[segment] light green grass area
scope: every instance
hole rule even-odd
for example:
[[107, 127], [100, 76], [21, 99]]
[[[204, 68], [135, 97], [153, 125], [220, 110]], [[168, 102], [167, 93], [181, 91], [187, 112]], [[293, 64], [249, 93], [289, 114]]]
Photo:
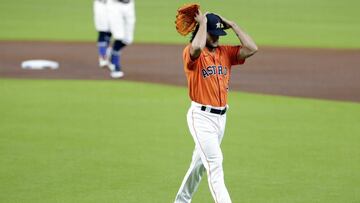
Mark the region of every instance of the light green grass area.
[[[172, 202], [188, 166], [194, 144], [187, 130], [185, 114], [189, 105], [186, 88], [119, 81], [84, 81], [16, 80], [0, 79], [0, 202], [52, 203], [57, 202], [78, 203], [119, 202], [136, 203], [140, 202], [153, 203]], [[253, 203], [294, 203], [313, 202], [336, 203], [360, 203], [360, 104], [270, 96], [231, 92], [229, 96], [230, 107], [226, 133], [222, 146], [223, 150], [226, 182], [234, 202]], [[205, 178], [195, 196], [194, 202], [212, 202]]]
[[[193, 2], [199, 2], [203, 11], [216, 12], [231, 20], [235, 21], [251, 35], [259, 45], [278, 46], [313, 47], [338, 48], [360, 48], [360, 14], [358, 10], [360, 6], [360, 0], [346, 0], [342, 1], [328, 0], [260, 0], [256, 1], [236, 0], [211, 1], [205, 0], [194, 1], [184, 0], [177, 1], [159, 0], [155, 1], [141, 0], [136, 0], [136, 13], [137, 21], [136, 25], [135, 42], [160, 43], [184, 43], [188, 41], [188, 37], [181, 37], [175, 30], [174, 22], [177, 8], [186, 3]], [[83, 41], [92, 41], [96, 39], [96, 34], [93, 25], [92, 0], [79, 0], [75, 1], [65, 0], [61, 1], [49, 0], [39, 0], [35, 1], [25, 0], [5, 1], [1, 3], [0, 12], [0, 39], [5, 40], [60, 40]], [[231, 35], [222, 39], [223, 43], [236, 43], [238, 42], [230, 30]]]

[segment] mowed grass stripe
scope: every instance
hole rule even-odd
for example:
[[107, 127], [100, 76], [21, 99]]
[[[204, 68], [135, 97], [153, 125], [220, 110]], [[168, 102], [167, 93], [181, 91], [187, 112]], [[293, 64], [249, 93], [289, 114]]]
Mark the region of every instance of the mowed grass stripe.
[[[190, 161], [193, 148], [193, 141], [187, 130], [185, 115], [189, 104], [186, 88], [120, 81], [106, 81], [16, 80], [0, 79], [0, 192], [0, 202], [172, 202]], [[360, 200], [358, 187], [360, 178], [360, 146], [359, 133], [360, 105], [356, 103], [337, 102], [316, 100], [269, 96], [231, 92], [229, 98], [230, 107], [226, 132], [222, 146], [225, 158], [224, 163], [227, 184], [234, 202], [356, 202]], [[199, 190], [193, 202], [212, 202], [205, 177]]]
[[[246, 30], [255, 40], [259, 45], [276, 46], [332, 48], [351, 48], [356, 49], [360, 48], [360, 41], [358, 37], [360, 33], [360, 15], [358, 11], [360, 1], [356, 0], [335, 1], [319, 0], [290, 1], [286, 0], [262, 0], [254, 1], [236, 0], [216, 1], [198, 0], [203, 11], [216, 12], [236, 22]], [[72, 1], [68, 0], [59, 1], [51, 0], [40, 0], [34, 1], [19, 0], [15, 1], [3, 1], [0, 10], [0, 25], [2, 29], [0, 33], [0, 40], [19, 40], [96, 41], [97, 35], [93, 23], [93, 1], [85, 0]], [[188, 0], [174, 1], [160, 0], [154, 1], [137, 0], [136, 5], [136, 15], [135, 42], [160, 43], [187, 43], [189, 38], [183, 37], [176, 32], [174, 22], [177, 9], [183, 4], [193, 2]], [[222, 43], [238, 43], [237, 37], [229, 30], [229, 36], [220, 39]]]

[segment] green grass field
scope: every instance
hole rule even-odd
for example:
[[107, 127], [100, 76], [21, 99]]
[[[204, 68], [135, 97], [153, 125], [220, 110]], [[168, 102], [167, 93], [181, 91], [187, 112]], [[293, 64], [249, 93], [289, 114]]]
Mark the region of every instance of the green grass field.
[[[188, 39], [181, 37], [175, 32], [174, 24], [176, 9], [185, 3], [192, 2], [200, 2], [203, 11], [217, 12], [236, 22], [247, 30], [259, 45], [276, 46], [351, 48], [360, 48], [360, 14], [357, 10], [360, 6], [360, 1], [354, 0], [337, 1], [333, 0], [263, 0], [255, 1], [235, 0], [213, 1], [204, 0], [194, 1], [182, 0], [178, 1], [156, 0], [158, 1], [136, 0], [136, 12], [137, 20], [135, 38], [135, 42], [180, 43], [186, 43]], [[93, 25], [92, 0], [79, 0], [75, 1], [65, 0], [61, 1], [49, 0], [39, 0], [35, 1], [25, 0], [3, 1], [0, 8], [0, 25], [1, 29], [0, 39], [13, 40], [53, 40], [92, 41], [97, 37]], [[230, 36], [223, 39], [224, 43], [238, 42], [232, 33]]]
[[[32, 202], [36, 203], [63, 202], [71, 203], [90, 202], [172, 202], [190, 161], [193, 146], [193, 142], [187, 128], [185, 115], [189, 104], [186, 88], [140, 83], [116, 81], [7, 80], [0, 79], [1, 100], [0, 111], [0, 202]], [[227, 184], [234, 202], [301, 203], [305, 202], [348, 203], [356, 203], [360, 201], [360, 125], [360, 104], [280, 97], [274, 97], [232, 92], [229, 97], [230, 110], [228, 114], [227, 130], [222, 147], [225, 157], [224, 164]], [[193, 202], [212, 202], [207, 184], [204, 180]]]
[[[186, 88], [121, 81], [24, 80], [4, 79], [0, 77], [0, 202], [53, 203], [59, 202], [74, 203], [122, 202], [127, 203], [160, 203], [172, 202], [190, 161], [194, 144], [187, 129], [185, 117], [189, 102]], [[229, 96], [230, 110], [228, 114], [227, 130], [223, 143], [225, 178], [234, 203], [360, 203], [360, 103], [326, 101], [231, 92]], [[337, 1], [331, 0], [263, 0], [255, 1], [235, 0], [211, 1], [199, 0], [202, 9], [217, 12], [243, 26], [260, 46], [318, 47], [323, 48], [360, 48], [360, 15], [358, 11], [360, 1], [354, 0]], [[92, 0], [2, 1], [0, 9], [0, 40], [95, 41], [96, 35], [92, 20]], [[187, 39], [179, 36], [174, 29], [176, 8], [189, 1], [156, 1], [136, 0], [137, 22], [135, 36], [135, 43], [186, 43]], [[193, 202], [213, 202], [204, 179]], [[231, 34], [223, 40], [224, 44], [238, 42]]]

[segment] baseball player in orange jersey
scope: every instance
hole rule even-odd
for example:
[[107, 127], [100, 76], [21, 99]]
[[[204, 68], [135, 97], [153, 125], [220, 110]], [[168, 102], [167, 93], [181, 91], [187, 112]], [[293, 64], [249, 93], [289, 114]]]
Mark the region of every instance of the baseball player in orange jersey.
[[[190, 203], [194, 194], [197, 189], [203, 174], [206, 171], [208, 179], [208, 184], [213, 198], [216, 203], [231, 203], [230, 197], [224, 182], [224, 176], [222, 164], [223, 157], [220, 145], [225, 131], [226, 115], [228, 108], [227, 101], [228, 85], [231, 73], [232, 65], [236, 65], [243, 64], [247, 58], [256, 53], [258, 48], [250, 36], [243, 31], [237, 24], [213, 13], [208, 13], [203, 16], [200, 10], [194, 18], [198, 23], [190, 41], [191, 43], [185, 47], [183, 54], [184, 68], [188, 82], [189, 94], [192, 101], [187, 114], [187, 120], [189, 129], [195, 143], [195, 148], [193, 152], [192, 161], [178, 192], [175, 199], [175, 203]], [[235, 46], [223, 46], [219, 45], [219, 36], [225, 36], [225, 28], [231, 28], [235, 33], [240, 41], [241, 45]]]

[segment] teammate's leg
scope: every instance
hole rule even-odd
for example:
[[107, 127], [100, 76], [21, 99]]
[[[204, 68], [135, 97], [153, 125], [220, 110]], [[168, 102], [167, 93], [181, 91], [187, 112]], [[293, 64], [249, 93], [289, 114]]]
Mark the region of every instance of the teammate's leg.
[[110, 29], [114, 39], [115, 40], [112, 48], [110, 64], [109, 67], [112, 72], [111, 71], [111, 76], [114, 78], [119, 78], [123, 76], [124, 74], [121, 69], [121, 49], [125, 47], [127, 44], [124, 40], [125, 36], [124, 25], [124, 21], [123, 4], [117, 1], [108, 1], [107, 5]]
[[125, 31], [124, 38], [124, 43], [126, 43], [128, 45], [132, 43], [133, 42], [135, 26], [136, 19], [135, 12], [134, 2], [132, 2], [125, 6], [123, 10], [124, 14], [124, 33]]
[[114, 78], [119, 78], [123, 76], [124, 75], [121, 69], [121, 49], [125, 47], [127, 45], [120, 40], [115, 40], [111, 53], [111, 61], [110, 59], [111, 64], [109, 66], [110, 70], [112, 71], [111, 76]]
[[108, 59], [106, 55], [106, 51], [109, 46], [110, 39], [111, 37], [110, 28], [108, 20], [107, 7], [106, 3], [102, 1], [94, 1], [93, 7], [94, 11], [94, 22], [95, 28], [98, 32], [97, 44], [98, 50], [99, 62], [99, 66], [102, 67], [108, 65]]
[[98, 48], [99, 62], [99, 66], [102, 67], [107, 66], [109, 58], [107, 50], [109, 49], [111, 37], [111, 33], [110, 32], [100, 31], [98, 33], [98, 42], [97, 44]]
[[175, 199], [175, 203], [190, 203], [194, 193], [196, 192], [200, 182], [204, 173], [205, 169], [202, 163], [199, 153], [197, 149], [195, 149], [193, 153], [192, 160], [192, 161], [188, 170], [183, 180]]

